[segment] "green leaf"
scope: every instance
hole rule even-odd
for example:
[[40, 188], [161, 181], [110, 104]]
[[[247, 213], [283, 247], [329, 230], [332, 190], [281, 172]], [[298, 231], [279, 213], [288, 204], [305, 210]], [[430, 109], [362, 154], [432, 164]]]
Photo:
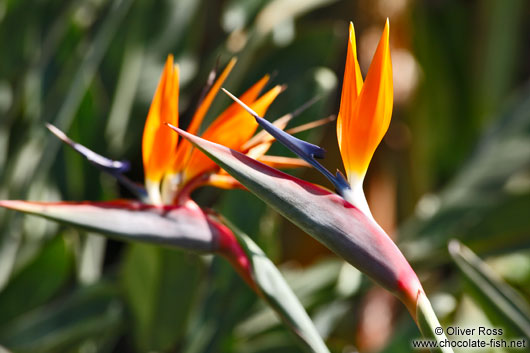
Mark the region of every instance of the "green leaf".
[[73, 268], [73, 254], [61, 236], [55, 238], [43, 247], [33, 260], [16, 273], [10, 281], [7, 286], [0, 294], [0, 327], [8, 324], [16, 317], [46, 302], [55, 295], [64, 286], [71, 275]]
[[471, 286], [471, 294], [493, 323], [498, 325], [513, 337], [518, 337], [523, 336], [530, 339], [530, 306], [516, 291], [505, 282], [485, 263], [468, 248], [456, 240], [452, 240], [449, 246], [449, 251], [454, 261], [463, 277]]
[[217, 234], [203, 211], [194, 204], [179, 207], [173, 206], [157, 207], [132, 201], [121, 200], [112, 202], [60, 202], [56, 203], [13, 201], [0, 201], [0, 207], [4, 207], [54, 220], [59, 222], [76, 226], [123, 240], [148, 242], [200, 252], [211, 252], [216, 250], [217, 244]]
[[250, 261], [251, 265], [252, 276], [255, 282], [258, 292], [271, 307], [281, 319], [299, 339], [302, 345], [310, 352], [315, 352], [330, 353], [306, 311], [277, 268], [252, 239], [245, 234], [232, 227], [233, 230]]
[[197, 288], [201, 275], [201, 268], [199, 258], [168, 249], [144, 244], [134, 244], [128, 249], [123, 266], [123, 286], [133, 318], [134, 336], [139, 352], [156, 351], [165, 351], [173, 347], [184, 334], [190, 311], [192, 307], [197, 294]]
[[71, 296], [47, 306], [39, 308], [10, 322], [9, 326], [0, 329], [0, 341], [8, 348], [17, 352], [60, 352], [79, 345], [89, 339], [97, 342], [103, 338], [108, 338], [108, 335], [116, 335], [121, 326], [123, 319], [123, 307], [115, 288], [105, 284], [78, 289]]

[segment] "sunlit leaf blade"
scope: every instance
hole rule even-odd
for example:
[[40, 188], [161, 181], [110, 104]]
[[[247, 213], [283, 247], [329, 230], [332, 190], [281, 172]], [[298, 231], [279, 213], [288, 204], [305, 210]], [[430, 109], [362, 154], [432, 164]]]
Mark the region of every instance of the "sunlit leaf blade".
[[317, 352], [330, 353], [313, 323], [302, 305], [285, 280], [280, 272], [273, 263], [259, 247], [245, 234], [239, 231], [232, 226], [231, 228], [234, 232], [247, 255], [251, 264], [252, 275], [259, 293], [264, 299], [269, 304], [292, 331], [299, 340], [302, 345], [310, 352]]
[[117, 335], [124, 319], [123, 306], [118, 296], [118, 292], [115, 288], [105, 284], [100, 284], [96, 286], [83, 288], [63, 300], [38, 309], [11, 321], [8, 325], [0, 328], [0, 341], [8, 348], [16, 352], [28, 353], [37, 352], [63, 352], [78, 346], [87, 339], [91, 339], [96, 348], [98, 341]]
[[420, 287], [417, 278], [398, 248], [380, 227], [355, 207], [337, 195], [260, 163], [238, 152], [202, 139], [177, 128], [180, 134], [213, 159], [225, 170], [251, 191], [295, 224], [324, 244], [333, 251], [387, 289], [395, 293], [399, 290], [403, 294], [403, 287], [409, 288], [409, 295], [415, 297]]
[[176, 206], [159, 207], [143, 204], [139, 202], [121, 200], [110, 202], [59, 202], [55, 203], [16, 201], [0, 201], [0, 206], [43, 217], [63, 223], [73, 225], [123, 240], [148, 242], [195, 251], [206, 252], [216, 251], [217, 241], [217, 235], [210, 225], [206, 216], [196, 205], [175, 207]]
[[452, 258], [463, 276], [472, 287], [471, 293], [478, 303], [483, 309], [494, 324], [496, 324], [513, 335], [512, 337], [524, 336], [530, 339], [530, 306], [518, 293], [505, 282], [485, 263], [468, 248], [456, 240], [452, 240], [449, 246], [449, 251]]
[[[34, 259], [19, 271], [14, 274], [7, 286], [0, 293], [0, 326], [8, 324], [14, 318], [44, 303], [52, 298], [67, 282], [73, 271], [73, 255], [62, 237], [57, 237], [42, 248], [41, 252], [36, 255]], [[31, 291], [26, 290], [31, 287]], [[19, 294], [26, 293], [22, 296]]]

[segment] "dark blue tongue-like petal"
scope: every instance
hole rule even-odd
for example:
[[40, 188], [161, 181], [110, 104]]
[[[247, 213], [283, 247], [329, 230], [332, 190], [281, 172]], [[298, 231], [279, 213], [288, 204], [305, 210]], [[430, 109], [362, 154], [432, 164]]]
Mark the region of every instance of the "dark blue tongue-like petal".
[[350, 188], [349, 184], [339, 172], [335, 177], [327, 169], [314, 159], [317, 158], [321, 159], [325, 157], [325, 150], [318, 146], [299, 139], [280, 129], [261, 117], [244, 103], [225, 89], [221, 89], [250, 114], [254, 117], [259, 125], [286, 147], [301, 158], [309, 163], [324, 175], [327, 179], [331, 181], [339, 194], [342, 194], [343, 190]]
[[117, 173], [124, 173], [130, 170], [130, 163], [127, 161], [116, 161], [105, 157], [98, 154], [84, 146], [72, 140], [63, 132], [59, 129], [53, 125], [46, 123], [46, 127], [57, 137], [62, 141], [68, 145], [87, 159], [87, 160], [101, 169], [112, 174]]
[[86, 147], [72, 140], [62, 131], [53, 125], [46, 123], [46, 127], [57, 137], [63, 142], [68, 145], [84, 157], [91, 163], [103, 171], [110, 174], [114, 177], [138, 197], [141, 199], [147, 198], [147, 193], [143, 187], [133, 182], [122, 174], [130, 170], [130, 162], [126, 161], [116, 161], [100, 155]]

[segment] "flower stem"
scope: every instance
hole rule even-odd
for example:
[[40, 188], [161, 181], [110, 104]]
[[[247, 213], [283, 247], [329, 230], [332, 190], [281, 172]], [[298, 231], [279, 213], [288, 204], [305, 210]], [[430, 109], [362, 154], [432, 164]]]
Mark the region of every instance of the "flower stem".
[[443, 328], [439, 322], [430, 302], [424, 292], [419, 292], [417, 303], [417, 320], [418, 326], [424, 338], [433, 342], [436, 342], [437, 348], [430, 348], [430, 352], [443, 353], [453, 353], [452, 348], [448, 345], [449, 341], [446, 336]]

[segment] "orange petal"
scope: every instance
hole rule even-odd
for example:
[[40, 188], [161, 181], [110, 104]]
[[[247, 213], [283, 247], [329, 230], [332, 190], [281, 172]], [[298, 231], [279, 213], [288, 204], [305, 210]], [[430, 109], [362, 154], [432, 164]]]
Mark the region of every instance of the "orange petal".
[[160, 182], [164, 174], [171, 165], [173, 154], [177, 144], [177, 135], [163, 124], [166, 122], [178, 127], [179, 74], [179, 67], [173, 64], [173, 56], [169, 55], [151, 105], [145, 124], [142, 141], [142, 152], [145, 176], [147, 180], [156, 183]]
[[[271, 139], [259, 144], [258, 144], [247, 150], [242, 150], [246, 155], [254, 159], [257, 159], [265, 155], [272, 145], [275, 139]], [[261, 130], [264, 131], [266, 130]]]
[[[250, 104], [256, 100], [263, 89], [270, 79], [270, 75], [266, 75], [263, 77], [246, 91], [238, 98], [246, 104]], [[222, 112], [220, 116], [214, 121], [212, 125], [223, 121], [228, 118], [243, 110], [239, 104], [233, 102], [226, 110]]]
[[215, 82], [202, 102], [196, 111], [191, 121], [190, 126], [186, 130], [192, 134], [196, 134], [201, 124], [203, 119], [210, 107], [214, 99], [222, 85], [230, 73], [237, 61], [237, 58], [232, 58], [227, 65], [220, 76]]
[[[203, 120], [211, 105], [219, 90], [227, 78], [237, 61], [237, 58], [232, 58], [227, 65], [221, 74], [216, 80], [202, 102], [200, 104], [195, 113], [187, 130], [189, 133], [196, 134]], [[179, 146], [173, 162], [172, 172], [176, 174], [183, 169], [187, 162], [192, 148], [191, 144], [184, 139]]]
[[303, 167], [310, 167], [311, 165], [305, 161], [299, 158], [288, 157], [280, 156], [274, 156], [264, 155], [256, 159], [259, 161], [271, 167], [278, 169], [289, 169]]
[[239, 188], [244, 189], [244, 188], [236, 179], [229, 175], [224, 173], [222, 174], [214, 174], [210, 175], [206, 183], [206, 185], [208, 185], [223, 189], [232, 189]]
[[355, 103], [363, 85], [363, 80], [357, 58], [356, 44], [354, 27], [352, 22], [350, 22], [349, 31], [349, 37], [346, 60], [341, 97], [340, 112], [337, 118], [337, 136], [340, 150], [343, 151], [345, 140], [348, 140], [348, 136], [351, 130], [350, 120], [349, 118], [352, 114]]
[[[235, 150], [240, 150], [247, 140], [250, 139], [255, 132], [258, 125], [255, 120], [244, 109], [239, 109], [231, 116], [227, 116], [223, 114], [206, 130], [202, 137], [207, 140], [221, 144]], [[196, 148], [192, 153], [189, 163], [186, 168], [185, 177], [188, 180], [210, 169], [215, 168], [216, 164]], [[280, 86], [275, 86], [257, 100], [250, 104], [250, 107], [257, 112], [260, 116], [264, 115], [270, 105], [274, 100], [284, 89]]]
[[[343, 87], [341, 106], [338, 119], [338, 127], [337, 131], [340, 149], [345, 168], [350, 184], [363, 179], [374, 152], [388, 128], [391, 119], [393, 100], [392, 68], [389, 45], [389, 24], [388, 19], [364, 83], [358, 97], [353, 101], [346, 96]], [[348, 85], [349, 94], [353, 94], [358, 85]], [[351, 78], [345, 78], [345, 82], [357, 80], [354, 74]]]
[[317, 127], [324, 125], [335, 120], [337, 116], [331, 115], [330, 116], [304, 124], [286, 130], [286, 132], [292, 135], [301, 132], [316, 128]]

